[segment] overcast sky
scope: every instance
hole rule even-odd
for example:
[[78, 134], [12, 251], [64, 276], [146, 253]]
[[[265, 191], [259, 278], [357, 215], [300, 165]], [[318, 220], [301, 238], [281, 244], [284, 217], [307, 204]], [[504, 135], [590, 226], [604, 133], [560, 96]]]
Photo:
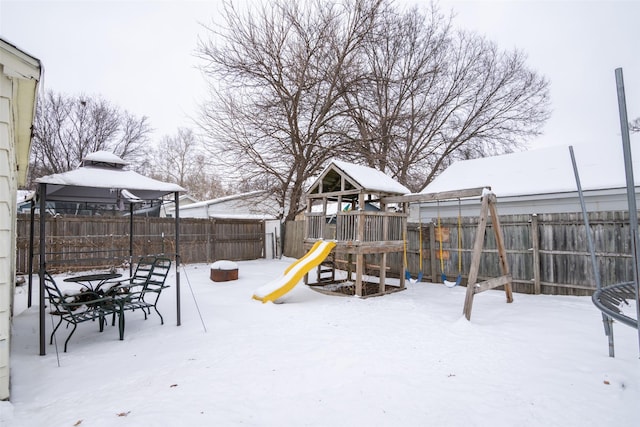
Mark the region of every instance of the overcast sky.
[[[0, 36], [40, 60], [44, 66], [44, 89], [71, 94], [97, 95], [138, 116], [148, 115], [155, 130], [154, 139], [175, 134], [179, 126], [191, 127], [198, 110], [197, 105], [204, 97], [204, 82], [197, 68], [198, 62], [194, 55], [198, 38], [207, 35], [200, 23], [208, 23], [219, 11], [221, 1], [58, 1], [0, 0]], [[442, 10], [453, 9], [457, 15], [455, 22], [459, 27], [481, 33], [505, 49], [519, 48], [529, 55], [528, 65], [550, 79], [553, 114], [541, 136], [530, 143], [531, 148], [562, 144], [621, 144], [614, 69], [623, 68], [629, 119], [640, 117], [640, 0], [557, 1], [483, 1], [440, 0]]]

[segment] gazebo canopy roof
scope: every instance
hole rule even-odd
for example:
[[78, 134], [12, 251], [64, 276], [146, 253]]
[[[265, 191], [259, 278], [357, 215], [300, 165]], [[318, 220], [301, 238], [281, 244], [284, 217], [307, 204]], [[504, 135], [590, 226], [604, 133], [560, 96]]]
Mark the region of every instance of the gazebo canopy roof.
[[138, 199], [147, 200], [157, 199], [167, 194], [186, 190], [177, 184], [167, 183], [143, 176], [134, 171], [123, 169], [127, 163], [117, 156], [109, 152], [99, 151], [86, 156], [83, 160], [83, 165], [74, 170], [42, 177], [35, 181], [46, 185], [46, 199], [52, 201], [74, 201], [104, 203], [114, 203], [121, 200], [125, 202], [134, 202]]

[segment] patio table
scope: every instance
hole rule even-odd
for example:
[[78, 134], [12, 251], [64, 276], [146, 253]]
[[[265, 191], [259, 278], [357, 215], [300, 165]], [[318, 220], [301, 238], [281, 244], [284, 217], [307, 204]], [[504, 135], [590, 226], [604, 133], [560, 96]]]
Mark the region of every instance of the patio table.
[[[104, 296], [104, 292], [99, 287], [111, 279], [119, 278], [123, 275], [119, 273], [95, 273], [66, 278], [62, 281], [68, 282], [77, 283], [86, 288], [79, 293], [70, 295], [74, 297], [76, 302], [82, 302], [86, 299], [90, 299], [94, 296]], [[108, 300], [102, 302], [99, 306], [102, 308], [112, 306], [116, 306], [119, 317], [119, 339], [124, 340], [124, 324], [125, 326], [124, 312], [122, 308], [122, 304], [115, 298], [111, 296]], [[114, 318], [113, 322], [115, 322], [115, 312], [114, 314]]]
[[119, 273], [97, 273], [91, 274], [69, 277], [64, 279], [64, 282], [71, 282], [78, 283], [86, 288], [91, 291], [96, 292], [100, 292], [100, 286], [109, 280], [121, 277], [123, 275]]

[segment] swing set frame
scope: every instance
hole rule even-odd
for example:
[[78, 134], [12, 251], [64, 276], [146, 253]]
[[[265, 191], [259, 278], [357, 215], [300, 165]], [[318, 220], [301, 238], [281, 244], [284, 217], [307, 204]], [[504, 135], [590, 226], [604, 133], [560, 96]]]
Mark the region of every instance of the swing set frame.
[[[512, 278], [507, 260], [503, 234], [497, 210], [497, 199], [494, 193], [490, 191], [490, 187], [479, 187], [470, 189], [433, 193], [424, 193], [386, 198], [386, 202], [437, 202], [481, 196], [481, 206], [469, 270], [463, 313], [468, 320], [470, 320], [474, 298], [476, 294], [503, 286], [507, 303], [513, 303], [512, 285]], [[501, 272], [501, 276], [478, 282], [479, 267], [484, 245], [486, 229], [489, 218], [491, 219], [492, 227], [495, 237]]]

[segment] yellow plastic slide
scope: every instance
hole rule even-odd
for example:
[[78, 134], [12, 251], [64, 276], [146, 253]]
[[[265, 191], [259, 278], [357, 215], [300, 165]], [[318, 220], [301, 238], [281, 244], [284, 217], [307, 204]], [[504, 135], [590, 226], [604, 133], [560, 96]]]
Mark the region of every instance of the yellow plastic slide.
[[326, 241], [318, 240], [306, 254], [288, 267], [285, 270], [282, 276], [268, 283], [255, 291], [253, 298], [263, 302], [274, 301], [283, 296], [296, 286], [303, 276], [321, 263], [336, 245], [335, 241]]

